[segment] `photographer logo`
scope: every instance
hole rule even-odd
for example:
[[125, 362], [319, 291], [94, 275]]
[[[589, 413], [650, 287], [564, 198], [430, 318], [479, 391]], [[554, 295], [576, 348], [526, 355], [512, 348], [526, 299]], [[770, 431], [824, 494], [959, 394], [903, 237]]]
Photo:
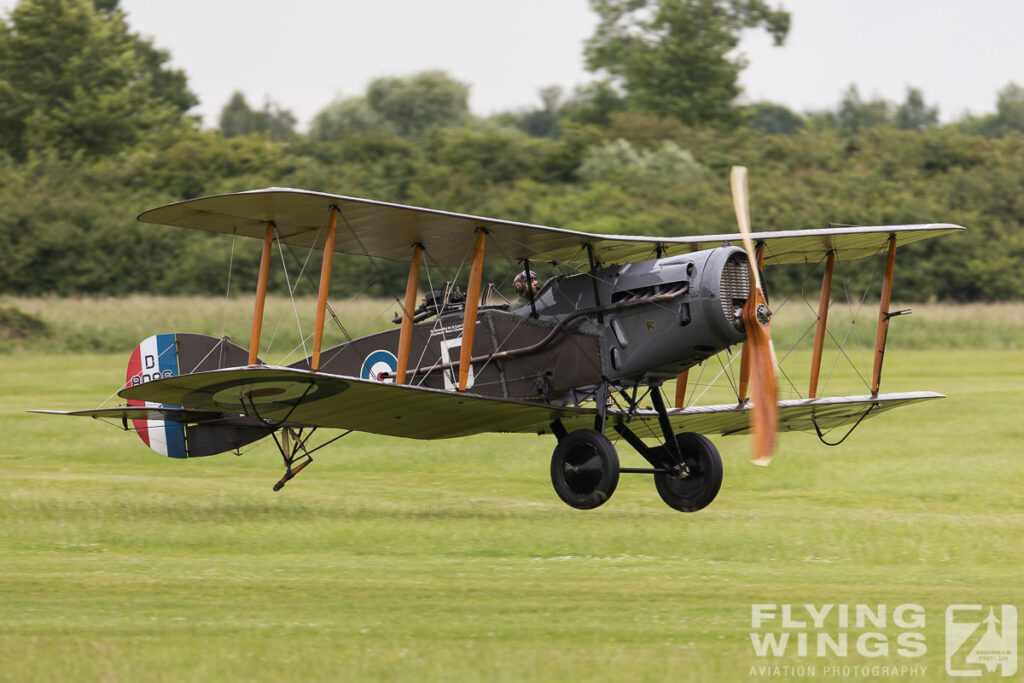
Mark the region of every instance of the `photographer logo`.
[[958, 604], [949, 606], [946, 611], [946, 638], [945, 659], [946, 671], [950, 676], [977, 677], [987, 673], [997, 672], [1004, 677], [1012, 676], [1017, 671], [1017, 612], [1014, 606], [1002, 604], [998, 612], [991, 605], [987, 611], [980, 604]]

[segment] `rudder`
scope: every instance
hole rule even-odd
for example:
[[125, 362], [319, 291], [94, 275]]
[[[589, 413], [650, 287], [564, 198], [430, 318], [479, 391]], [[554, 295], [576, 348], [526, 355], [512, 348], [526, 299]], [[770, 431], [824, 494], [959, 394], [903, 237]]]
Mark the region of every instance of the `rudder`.
[[[227, 340], [205, 335], [186, 333], [164, 333], [150, 336], [139, 343], [130, 356], [126, 372], [125, 387], [135, 386], [152, 380], [229, 367], [238, 367], [248, 364], [248, 352]], [[260, 427], [224, 424], [214, 425], [199, 424], [187, 426], [183, 423], [169, 420], [132, 419], [134, 430], [148, 447], [159, 454], [173, 458], [201, 457], [236, 448], [268, 435], [271, 430]], [[128, 400], [128, 406], [179, 408], [168, 404], [135, 400]]]

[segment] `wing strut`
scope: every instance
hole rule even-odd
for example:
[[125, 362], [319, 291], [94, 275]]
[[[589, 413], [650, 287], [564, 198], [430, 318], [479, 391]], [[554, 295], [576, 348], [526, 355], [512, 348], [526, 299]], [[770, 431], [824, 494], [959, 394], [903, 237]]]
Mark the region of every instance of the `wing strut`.
[[[688, 382], [689, 372], [689, 368], [677, 375], [676, 381], [675, 400], [675, 408], [680, 409], [685, 409], [685, 400]], [[660, 259], [665, 248], [659, 242], [656, 248], [656, 255]], [[696, 252], [699, 245], [691, 245], [690, 253]]]
[[321, 348], [326, 314], [326, 310], [335, 240], [337, 220], [339, 211], [338, 206], [331, 206], [329, 213], [327, 232], [324, 245], [324, 250], [318, 294], [314, 335], [314, 342], [311, 363], [311, 370], [315, 372], [319, 369]]
[[421, 259], [422, 245], [416, 242], [413, 246], [413, 254], [410, 266], [402, 315], [396, 370], [396, 384], [405, 384], [413, 330], [413, 317], [418, 291], [419, 270]]
[[808, 397], [812, 399], [817, 397], [817, 389], [827, 324], [828, 313], [831, 294], [832, 279], [835, 260], [835, 250], [828, 252], [821, 288], [813, 348]]
[[897, 242], [895, 233], [890, 235], [888, 253], [883, 279], [883, 283], [880, 301], [879, 318], [876, 336], [874, 362], [871, 391], [873, 396], [877, 396], [879, 391], [882, 365], [887, 338], [889, 320], [892, 316], [889, 311], [890, 306], [895, 257]]
[[487, 231], [482, 227], [477, 229], [473, 258], [467, 290], [461, 341], [459, 373], [459, 391], [465, 391], [467, 387], [471, 365], [472, 351], [475, 333], [477, 313], [479, 303], [484, 257], [484, 248]]
[[262, 323], [266, 296], [269, 271], [269, 264], [272, 244], [274, 240], [275, 226], [274, 222], [268, 222], [266, 226], [258, 276], [257, 288], [251, 332], [248, 360], [248, 365], [254, 365], [257, 361]]
[[675, 398], [674, 404], [676, 409], [685, 409], [685, 400], [689, 374], [689, 368], [678, 374], [676, 379]]

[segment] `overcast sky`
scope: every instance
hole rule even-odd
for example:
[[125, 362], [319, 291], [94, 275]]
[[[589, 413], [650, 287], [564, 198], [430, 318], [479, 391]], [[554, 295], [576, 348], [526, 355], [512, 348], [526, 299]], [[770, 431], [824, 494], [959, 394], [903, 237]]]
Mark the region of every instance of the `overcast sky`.
[[[207, 126], [215, 125], [220, 110], [235, 89], [243, 91], [253, 106], [261, 106], [267, 96], [295, 114], [303, 126], [336, 96], [360, 96], [373, 78], [388, 75], [408, 75], [427, 69], [442, 69], [471, 86], [470, 109], [481, 115], [538, 105], [537, 89], [554, 83], [570, 89], [593, 78], [583, 68], [582, 45], [597, 23], [587, 0], [179, 0], [121, 0], [131, 26], [171, 53], [176, 66], [185, 69]], [[922, 88], [928, 104], [938, 104], [943, 121], [955, 120], [968, 110], [975, 113], [993, 112], [996, 91], [1012, 80], [1024, 85], [1024, 3], [1017, 0], [788, 0], [782, 3], [792, 14], [792, 28], [785, 47], [775, 49], [764, 32], [749, 32], [739, 48], [751, 62], [741, 79], [748, 100], [774, 100], [798, 111], [834, 107], [848, 84], [857, 83], [862, 96], [902, 101], [907, 84]], [[12, 8], [13, 0], [0, 0], [0, 8]]]

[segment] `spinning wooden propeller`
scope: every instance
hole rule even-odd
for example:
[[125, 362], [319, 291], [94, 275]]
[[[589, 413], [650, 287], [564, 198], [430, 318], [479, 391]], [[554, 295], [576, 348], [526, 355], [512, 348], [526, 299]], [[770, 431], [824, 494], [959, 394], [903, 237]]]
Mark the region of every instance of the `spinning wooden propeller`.
[[751, 396], [753, 403], [751, 411], [752, 458], [753, 464], [764, 465], [769, 464], [778, 429], [778, 386], [775, 355], [770, 333], [771, 312], [764, 296], [751, 234], [747, 182], [747, 171], [745, 167], [733, 166], [731, 173], [731, 183], [734, 208], [751, 270], [752, 291], [742, 311], [742, 319], [746, 330], [749, 347], [751, 374]]

